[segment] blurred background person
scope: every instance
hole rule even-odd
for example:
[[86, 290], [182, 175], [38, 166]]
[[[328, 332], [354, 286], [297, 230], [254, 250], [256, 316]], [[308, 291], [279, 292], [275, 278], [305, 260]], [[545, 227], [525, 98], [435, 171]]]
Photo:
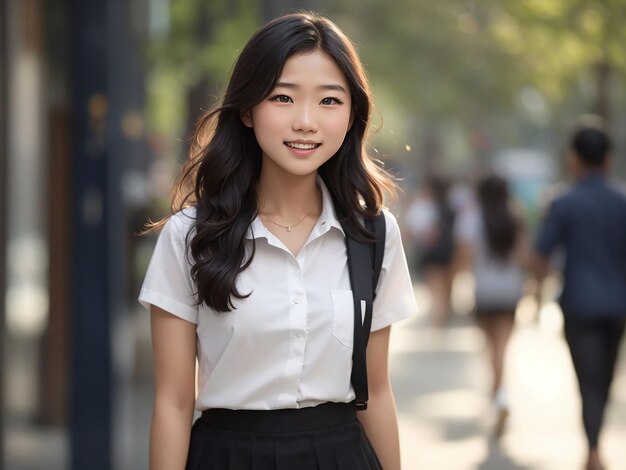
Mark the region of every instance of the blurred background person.
[[599, 455], [598, 444], [620, 344], [624, 331], [626, 315], [626, 194], [607, 179], [611, 160], [611, 142], [609, 136], [599, 127], [585, 124], [574, 132], [567, 157], [568, 168], [573, 181], [572, 187], [551, 203], [537, 236], [534, 269], [539, 284], [546, 277], [550, 256], [558, 247], [564, 251], [563, 284], [560, 302], [564, 320], [564, 332], [578, 380], [582, 403], [582, 417], [589, 448], [586, 470], [600, 470], [604, 468]]
[[454, 247], [453, 240], [453, 228], [455, 214], [449, 199], [450, 182], [448, 178], [442, 175], [431, 175], [427, 180], [423, 191], [414, 198], [408, 207], [405, 217], [406, 230], [412, 244], [414, 255], [413, 270], [425, 284], [431, 296], [431, 307], [430, 312], [435, 326], [444, 327], [448, 321], [451, 309], [451, 291], [452, 283], [451, 264]]
[[511, 200], [506, 179], [495, 175], [489, 175], [479, 181], [476, 190], [476, 204], [466, 207], [459, 215], [455, 224], [454, 233], [456, 245], [455, 270], [468, 270], [472, 272], [475, 283], [475, 318], [485, 337], [489, 354], [492, 376], [492, 396], [496, 417], [493, 434], [496, 439], [501, 436], [509, 413], [509, 402], [503, 382], [505, 357], [508, 343], [514, 326], [516, 306], [523, 293], [523, 285], [525, 277], [524, 267], [528, 258], [528, 241], [520, 212]]

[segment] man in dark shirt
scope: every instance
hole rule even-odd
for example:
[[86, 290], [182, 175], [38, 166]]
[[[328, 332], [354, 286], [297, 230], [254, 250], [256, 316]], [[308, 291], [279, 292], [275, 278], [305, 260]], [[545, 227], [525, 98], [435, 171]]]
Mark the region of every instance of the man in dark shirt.
[[598, 451], [598, 440], [626, 318], [626, 195], [607, 180], [611, 146], [610, 139], [603, 130], [593, 127], [582, 127], [574, 133], [568, 158], [569, 168], [575, 182], [569, 190], [553, 201], [541, 226], [536, 240], [535, 273], [540, 286], [546, 274], [549, 256], [557, 249], [562, 249], [565, 256], [563, 271], [563, 286], [560, 303], [564, 316], [564, 330], [579, 384], [582, 401], [582, 415], [589, 446], [589, 454], [586, 469], [599, 470], [603, 468]]

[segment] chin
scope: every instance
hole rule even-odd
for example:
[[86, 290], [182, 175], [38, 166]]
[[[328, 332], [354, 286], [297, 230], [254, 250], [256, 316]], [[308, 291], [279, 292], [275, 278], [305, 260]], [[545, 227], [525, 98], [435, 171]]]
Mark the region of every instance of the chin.
[[312, 174], [316, 174], [321, 165], [316, 162], [306, 161], [299, 161], [301, 162], [296, 162], [292, 165], [287, 165], [282, 168], [285, 172], [294, 176], [299, 176], [303, 177], [308, 176]]
[[291, 170], [293, 171], [287, 170], [287, 171], [290, 175], [298, 177], [305, 177], [309, 176], [314, 175], [316, 174], [319, 167], [315, 167], [317, 168], [306, 170], [301, 169], [297, 170]]

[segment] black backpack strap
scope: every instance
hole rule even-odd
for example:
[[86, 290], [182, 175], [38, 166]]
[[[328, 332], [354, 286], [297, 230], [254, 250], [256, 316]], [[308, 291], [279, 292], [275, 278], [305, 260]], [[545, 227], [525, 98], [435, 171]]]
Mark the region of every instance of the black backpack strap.
[[373, 245], [370, 245], [371, 249], [373, 276], [372, 280], [373, 296], [375, 299], [377, 286], [379, 280], [382, 267], [385, 246], [386, 226], [386, 221], [383, 213], [382, 213], [372, 219], [365, 219], [365, 226], [367, 230], [373, 233], [375, 237], [375, 241]]
[[[365, 219], [366, 228], [375, 234], [376, 239], [375, 243], [363, 243], [353, 238], [346, 233], [347, 261], [354, 302], [354, 325], [353, 366], [351, 376], [352, 385], [356, 395], [355, 402], [357, 409], [362, 410], [367, 409], [368, 391], [366, 349], [369, 337], [372, 319], [373, 302], [382, 264], [382, 259], [384, 255], [385, 233], [385, 224], [384, 215], [382, 212], [372, 220]], [[361, 302], [365, 302], [365, 311], [362, 315]]]
[[371, 283], [372, 287], [372, 305], [368, 315], [366, 310], [366, 317], [363, 326], [365, 337], [365, 344], [367, 347], [371, 326], [373, 305], [373, 301], [376, 297], [376, 293], [384, 256], [386, 233], [386, 221], [382, 212], [372, 219], [365, 219], [365, 226], [369, 231], [373, 233], [375, 237], [375, 241], [373, 245], [369, 245], [371, 255], [372, 277]]

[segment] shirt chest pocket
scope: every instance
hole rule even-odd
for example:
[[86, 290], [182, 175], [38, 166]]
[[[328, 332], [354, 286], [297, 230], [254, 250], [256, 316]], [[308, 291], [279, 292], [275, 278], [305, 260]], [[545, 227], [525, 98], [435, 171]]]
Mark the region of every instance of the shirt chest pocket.
[[354, 307], [353, 294], [351, 290], [331, 290], [331, 294], [333, 310], [333, 316], [332, 333], [334, 337], [346, 347], [353, 349], [354, 325]]

